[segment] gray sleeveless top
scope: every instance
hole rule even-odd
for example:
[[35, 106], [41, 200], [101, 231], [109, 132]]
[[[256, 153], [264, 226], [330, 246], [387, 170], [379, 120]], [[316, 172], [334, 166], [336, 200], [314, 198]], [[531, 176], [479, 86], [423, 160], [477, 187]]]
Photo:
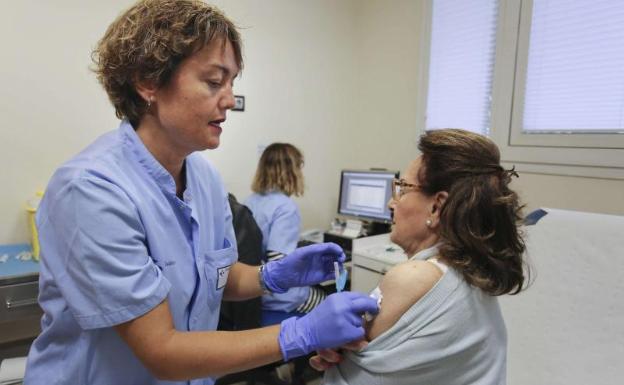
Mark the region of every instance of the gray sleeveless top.
[[[358, 353], [346, 353], [343, 362], [327, 371], [323, 383], [330, 385], [425, 385], [463, 385], [472, 384], [484, 385], [505, 384], [507, 339], [506, 329], [497, 299], [466, 283], [454, 269], [448, 268], [435, 286], [410, 308], [403, 315], [392, 327], [371, 341], [367, 347]], [[433, 247], [420, 252], [410, 259], [426, 260], [439, 254], [437, 248]]]

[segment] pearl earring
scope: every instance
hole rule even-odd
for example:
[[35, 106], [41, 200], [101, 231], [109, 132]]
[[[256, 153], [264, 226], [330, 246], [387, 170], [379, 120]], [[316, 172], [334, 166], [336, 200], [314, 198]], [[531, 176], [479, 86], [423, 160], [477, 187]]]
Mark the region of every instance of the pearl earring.
[[427, 219], [426, 222], [425, 221], [427, 227], [431, 227], [432, 223], [432, 220], [431, 219]]
[[147, 109], [150, 109], [152, 102], [153, 97], [152, 99], [151, 95], [148, 99], [147, 105]]

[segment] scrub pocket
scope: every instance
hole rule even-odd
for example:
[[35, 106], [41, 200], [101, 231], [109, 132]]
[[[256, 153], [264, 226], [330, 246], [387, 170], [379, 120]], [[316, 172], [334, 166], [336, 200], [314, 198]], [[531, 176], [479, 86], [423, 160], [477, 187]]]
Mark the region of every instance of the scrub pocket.
[[230, 269], [237, 260], [237, 254], [236, 247], [226, 238], [224, 241], [224, 247], [221, 249], [209, 251], [205, 254], [204, 269], [205, 276], [208, 286], [208, 305], [212, 311], [218, 310], [222, 299], [224, 287], [226, 285]]
[[175, 260], [167, 260], [161, 259], [157, 260], [152, 257], [152, 260], [154, 264], [159, 270], [164, 272], [167, 269], [173, 267], [171, 266], [175, 266], [176, 262]]

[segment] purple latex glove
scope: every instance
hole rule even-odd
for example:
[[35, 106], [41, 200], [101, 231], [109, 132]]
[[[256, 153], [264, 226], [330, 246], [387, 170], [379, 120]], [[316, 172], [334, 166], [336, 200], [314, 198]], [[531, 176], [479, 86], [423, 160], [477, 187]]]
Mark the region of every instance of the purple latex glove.
[[287, 360], [304, 355], [316, 350], [339, 347], [349, 342], [362, 339], [365, 332], [363, 325], [362, 314], [366, 312], [376, 314], [378, 310], [377, 301], [365, 294], [353, 292], [343, 292], [330, 295], [309, 313], [301, 318], [293, 317], [282, 321], [279, 337], [279, 342], [284, 360]]
[[333, 243], [322, 243], [296, 249], [291, 253], [280, 259], [271, 261], [266, 264], [262, 272], [263, 279], [267, 288], [272, 292], [277, 293], [283, 293], [293, 287], [302, 287], [317, 284], [334, 278], [334, 261], [338, 261], [342, 265], [345, 259], [343, 251], [339, 246]]

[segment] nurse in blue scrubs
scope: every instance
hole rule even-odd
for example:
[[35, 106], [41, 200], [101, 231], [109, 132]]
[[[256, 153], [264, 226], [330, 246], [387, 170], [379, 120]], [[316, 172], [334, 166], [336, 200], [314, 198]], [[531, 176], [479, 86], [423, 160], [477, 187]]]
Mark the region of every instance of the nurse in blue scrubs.
[[[274, 259], [290, 253], [297, 248], [301, 224], [301, 217], [296, 203], [290, 196], [301, 196], [304, 191], [304, 179], [302, 171], [304, 160], [302, 153], [298, 148], [288, 143], [273, 143], [264, 150], [259, 161], [252, 185], [253, 194], [246, 199], [245, 204], [252, 212], [255, 219], [263, 234], [263, 250], [267, 259]], [[291, 314], [301, 315], [310, 311], [326, 297], [323, 290], [317, 287], [297, 287], [289, 289], [286, 293], [279, 294], [273, 293], [262, 296], [263, 324], [276, 323]]]
[[25, 384], [212, 384], [215, 376], [235, 372], [361, 339], [364, 333], [360, 314], [377, 310], [374, 301], [361, 294], [345, 293], [331, 296], [304, 317], [290, 318], [273, 327], [237, 332], [216, 332], [221, 299], [243, 300], [271, 292], [282, 293], [293, 287], [308, 286], [333, 277], [333, 261], [343, 261], [344, 255], [337, 245], [325, 244], [298, 249], [277, 261], [269, 262], [260, 269], [238, 263], [228, 198], [218, 173], [198, 151], [217, 148], [228, 110], [234, 106], [232, 86], [242, 67], [241, 41], [235, 26], [220, 11], [198, 0], [144, 0], [135, 4], [112, 23], [94, 51], [95, 71], [122, 122], [117, 129], [105, 134], [59, 168], [51, 179], [36, 217], [42, 249], [39, 302], [44, 311], [41, 334], [34, 342], [28, 357]]

